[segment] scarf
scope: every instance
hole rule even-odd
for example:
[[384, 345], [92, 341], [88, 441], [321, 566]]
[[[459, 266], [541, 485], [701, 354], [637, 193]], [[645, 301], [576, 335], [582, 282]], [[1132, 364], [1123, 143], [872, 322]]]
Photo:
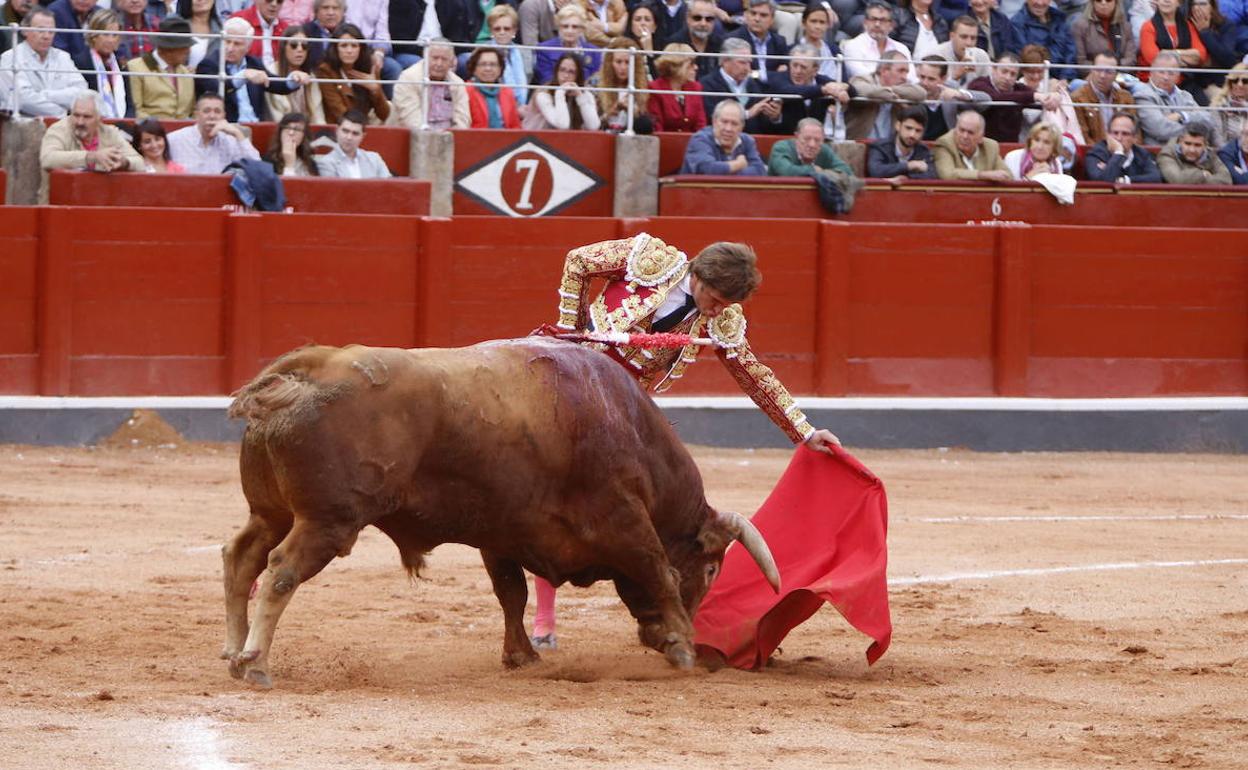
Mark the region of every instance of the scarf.
[[102, 117], [121, 118], [126, 117], [126, 86], [115, 55], [109, 57], [107, 61], [103, 60], [99, 53], [93, 49], [89, 52], [97, 73], [97, 90], [101, 95], [106, 105], [109, 114]]
[[1156, 42], [1159, 49], [1164, 50], [1186, 49], [1191, 47], [1191, 36], [1189, 24], [1185, 16], [1176, 15], [1177, 45], [1170, 35], [1160, 11], [1154, 14], [1151, 21], [1156, 33]]
[[[1025, 179], [1030, 171], [1036, 164], [1036, 163], [1030, 151], [1026, 151], [1020, 164], [1020, 177]], [[1057, 158], [1052, 158], [1044, 163], [1050, 173], [1062, 173], [1060, 162]]]
[[499, 85], [488, 86], [477, 81], [476, 86], [477, 91], [483, 95], [487, 111], [489, 128], [504, 128], [504, 122], [499, 101], [499, 96], [501, 88]]

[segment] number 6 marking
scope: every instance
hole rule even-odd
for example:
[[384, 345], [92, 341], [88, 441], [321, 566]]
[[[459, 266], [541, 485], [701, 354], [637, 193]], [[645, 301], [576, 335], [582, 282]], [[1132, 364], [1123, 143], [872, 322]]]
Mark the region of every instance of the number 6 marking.
[[530, 158], [532, 159], [520, 159], [516, 160], [516, 168], [518, 172], [527, 172], [523, 184], [520, 199], [516, 205], [516, 209], [532, 209], [531, 194], [534, 180], [538, 168], [539, 160]]

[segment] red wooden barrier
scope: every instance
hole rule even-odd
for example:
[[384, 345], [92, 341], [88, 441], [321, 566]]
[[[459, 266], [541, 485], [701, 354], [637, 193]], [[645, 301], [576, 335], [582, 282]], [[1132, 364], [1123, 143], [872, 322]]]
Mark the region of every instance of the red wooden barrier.
[[613, 188], [615, 153], [615, 136], [606, 132], [570, 131], [464, 130], [455, 132], [453, 209], [456, 215], [497, 214], [518, 217], [559, 215], [568, 216], [610, 216], [613, 211]]
[[[415, 346], [467, 344], [481, 339], [518, 336], [555, 317], [557, 281], [567, 248], [645, 230], [693, 253], [715, 239], [750, 241], [758, 252], [765, 282], [748, 307], [751, 343], [795, 392], [825, 394], [1095, 396], [1099, 395], [1248, 394], [1248, 241], [1240, 231], [1091, 227], [874, 224], [821, 220], [779, 220], [562, 218], [542, 221], [492, 217], [447, 219], [318, 215], [234, 215], [218, 210], [46, 207], [0, 209], [0, 392], [60, 395], [227, 393], [282, 351], [306, 342]], [[712, 360], [691, 368], [676, 393], [737, 393], [736, 386]]]
[[[872, 182], [858, 195], [853, 212], [834, 218], [852, 222], [913, 222], [960, 223], [998, 220], [1045, 224], [1149, 226], [1166, 225], [1196, 228], [1226, 227], [1248, 222], [1248, 187], [1198, 187], [1167, 185], [1115, 185], [1093, 182], [1079, 182], [1074, 206], [1062, 206], [1037, 184], [1021, 182], [998, 184], [933, 180], [907, 184], [896, 190], [881, 181]], [[688, 175], [661, 179], [660, 208], [661, 216], [704, 216], [709, 213], [728, 218], [811, 218], [832, 217], [821, 205], [813, 182], [807, 178], [694, 176]]]
[[[240, 203], [224, 175], [99, 174], [73, 171], [55, 171], [50, 174], [49, 201], [52, 205], [202, 208], [219, 208]], [[430, 209], [431, 186], [429, 182], [402, 178], [357, 180], [308, 177], [284, 177], [282, 181], [288, 205], [298, 212], [313, 213], [388, 214], [427, 215]]]

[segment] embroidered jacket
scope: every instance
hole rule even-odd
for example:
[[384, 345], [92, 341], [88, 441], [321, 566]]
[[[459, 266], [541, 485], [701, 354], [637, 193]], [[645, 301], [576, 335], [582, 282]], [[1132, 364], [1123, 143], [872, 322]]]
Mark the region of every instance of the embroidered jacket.
[[[571, 331], [587, 329], [636, 333], [649, 332], [656, 312], [689, 272], [689, 260], [684, 253], [644, 233], [633, 238], [601, 242], [572, 250], [567, 256], [560, 291], [558, 327]], [[755, 359], [745, 336], [746, 320], [739, 304], [731, 304], [713, 319], [695, 312], [669, 331], [712, 338], [716, 343], [715, 352], [741, 388], [795, 443], [804, 441], [815, 431], [789, 393], [770, 368]], [[697, 358], [702, 346], [692, 344], [682, 349], [655, 350], [594, 344], [596, 348], [621, 360], [635, 375], [643, 387], [660, 394], [669, 388]], [[590, 280], [603, 277], [608, 281], [604, 291], [591, 303], [587, 302]]]

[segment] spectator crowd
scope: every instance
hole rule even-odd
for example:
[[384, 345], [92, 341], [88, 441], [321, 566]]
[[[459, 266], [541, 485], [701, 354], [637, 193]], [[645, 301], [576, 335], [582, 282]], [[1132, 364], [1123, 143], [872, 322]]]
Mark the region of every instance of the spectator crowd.
[[[367, 178], [390, 175], [382, 158], [360, 147], [370, 125], [400, 125], [415, 130], [489, 128], [690, 133], [682, 174], [852, 175], [833, 145], [847, 141], [866, 142], [866, 175], [900, 185], [913, 178], [1039, 182], [1060, 199], [1073, 191], [1073, 176], [1117, 183], [1248, 184], [1248, 0], [897, 0], [816, 0], [807, 5], [759, 0], [116, 0], [54, 0], [44, 7], [29, 0], [5, 0], [3, 19], [24, 29], [0, 40], [0, 107], [29, 116], [59, 118], [44, 137], [42, 167], [162, 173], [219, 173], [231, 164], [262, 159], [279, 175]], [[263, 157], [249, 140], [247, 123], [277, 122], [272, 143]], [[316, 153], [309, 129], [323, 123], [337, 127], [328, 152]], [[755, 135], [787, 136], [763, 158]], [[161, 120], [195, 121], [167, 134]], [[1021, 146], [1002, 155], [1001, 144]]]

